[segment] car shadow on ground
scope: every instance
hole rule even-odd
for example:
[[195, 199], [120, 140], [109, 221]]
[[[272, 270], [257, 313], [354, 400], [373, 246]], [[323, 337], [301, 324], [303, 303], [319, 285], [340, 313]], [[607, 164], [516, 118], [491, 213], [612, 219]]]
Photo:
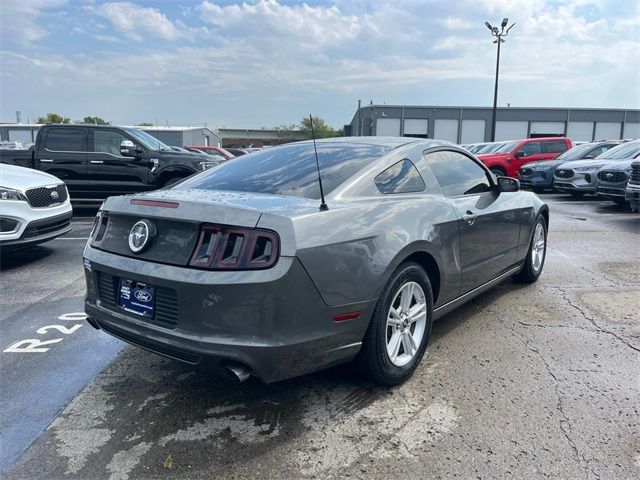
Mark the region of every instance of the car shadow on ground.
[[45, 246], [38, 245], [19, 249], [0, 249], [0, 271], [9, 271], [41, 260], [51, 255], [54, 251], [54, 250]]
[[[159, 356], [138, 348], [126, 347], [67, 408], [41, 440], [63, 454], [51, 456], [45, 471], [39, 470], [39, 478], [56, 478], [60, 472], [74, 470], [64, 478], [96, 478], [111, 470], [120, 451], [141, 452], [140, 463], [131, 469], [131, 478], [155, 478], [164, 475], [169, 461], [172, 476], [201, 476], [242, 477], [272, 461], [276, 464], [286, 456], [288, 464], [282, 467], [296, 475], [322, 476], [326, 466], [352, 463], [360, 453], [377, 457], [415, 449], [424, 441], [433, 442], [447, 431], [455, 415], [437, 389], [430, 386], [436, 373], [431, 370], [438, 363], [438, 351], [428, 354], [408, 384], [391, 388], [372, 384], [346, 365], [267, 385], [254, 378], [242, 384], [233, 383], [211, 367], [193, 366]], [[432, 341], [438, 343], [473, 320], [479, 310], [520, 286], [509, 281], [437, 321], [433, 328]], [[34, 457], [23, 467], [41, 469], [38, 458]], [[422, 426], [416, 435], [413, 421], [417, 418]], [[86, 441], [92, 444], [91, 449], [78, 448]], [[325, 458], [325, 465], [318, 464], [317, 458]]]

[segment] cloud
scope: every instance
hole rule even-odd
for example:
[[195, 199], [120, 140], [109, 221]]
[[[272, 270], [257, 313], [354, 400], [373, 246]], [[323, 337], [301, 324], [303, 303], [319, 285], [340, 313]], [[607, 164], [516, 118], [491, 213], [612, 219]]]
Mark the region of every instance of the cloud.
[[356, 37], [367, 27], [367, 18], [345, 14], [335, 5], [328, 7], [313, 7], [306, 4], [294, 5], [284, 5], [275, 0], [260, 0], [252, 4], [246, 3], [221, 6], [215, 3], [205, 0], [198, 7], [202, 19], [213, 26], [226, 31], [239, 28], [242, 33], [257, 36], [265, 33], [283, 35], [286, 40], [292, 40], [321, 45], [347, 41]]
[[124, 34], [129, 38], [138, 41], [143, 41], [143, 34], [168, 40], [175, 40], [186, 35], [181, 30], [181, 25], [175, 23], [168, 19], [162, 12], [155, 8], [149, 7], [145, 7], [129, 2], [111, 2], [93, 6], [86, 6], [87, 10], [109, 21], [117, 31]]
[[16, 43], [22, 45], [26, 45], [43, 40], [49, 35], [49, 31], [41, 23], [42, 18], [52, 10], [66, 5], [67, 0], [41, 0], [37, 1], [19, 0], [2, 0], [0, 7], [0, 43], [4, 46]]
[[[6, 48], [2, 69], [13, 73], [2, 88], [10, 101], [2, 112], [26, 108], [16, 102], [33, 102], [38, 94], [46, 103], [62, 97], [59, 92], [73, 92], [72, 101], [99, 102], [105, 91], [116, 90], [120, 94], [104, 107], [122, 113], [136, 103], [136, 116], [174, 102], [180, 115], [230, 124], [245, 111], [253, 125], [272, 125], [299, 120], [298, 112], [316, 102], [341, 121], [339, 112], [353, 108], [343, 104], [360, 98], [392, 103], [489, 104], [495, 67], [495, 46], [483, 23], [485, 19], [498, 24], [504, 14], [517, 23], [502, 48], [500, 98], [518, 105], [598, 107], [639, 105], [640, 95], [633, 85], [640, 84], [639, 64], [638, 12], [619, 12], [608, 3], [579, 0], [551, 3], [529, 0], [505, 3], [492, 0], [456, 3], [371, 0], [363, 3], [344, 0], [316, 5], [263, 0], [233, 4], [207, 0], [189, 8], [147, 7], [128, 2], [95, 3], [83, 9], [84, 23], [71, 16], [72, 26], [83, 25], [83, 32], [71, 32], [67, 43], [77, 49], [72, 53], [58, 45], [36, 51]], [[89, 40], [85, 49], [76, 39], [83, 34]], [[104, 111], [91, 113], [116, 120]], [[106, 28], [92, 27], [100, 19]], [[158, 40], [167, 41], [157, 49]], [[426, 8], [431, 16], [425, 20]]]
[[448, 30], [468, 30], [472, 29], [477, 26], [472, 21], [468, 20], [458, 17], [447, 17], [436, 21], [441, 25]]

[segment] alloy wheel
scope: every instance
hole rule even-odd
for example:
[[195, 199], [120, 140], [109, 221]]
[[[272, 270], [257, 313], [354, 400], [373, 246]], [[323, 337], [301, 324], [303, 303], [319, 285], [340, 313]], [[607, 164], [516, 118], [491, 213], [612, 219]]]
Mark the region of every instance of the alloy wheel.
[[427, 321], [427, 303], [425, 294], [421, 286], [415, 282], [406, 282], [398, 291], [392, 301], [388, 312], [386, 328], [387, 354], [392, 364], [401, 367], [410, 362], [416, 354], [424, 337]]
[[535, 229], [533, 238], [533, 242], [531, 252], [531, 264], [533, 269], [536, 273], [539, 272], [542, 266], [546, 252], [546, 240], [545, 236], [544, 227], [541, 223], [537, 223]]

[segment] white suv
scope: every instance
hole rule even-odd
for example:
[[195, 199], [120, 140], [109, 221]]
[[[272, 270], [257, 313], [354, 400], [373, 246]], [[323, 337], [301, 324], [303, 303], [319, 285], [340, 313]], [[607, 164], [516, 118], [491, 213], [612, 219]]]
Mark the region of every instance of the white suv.
[[54, 238], [71, 231], [71, 224], [72, 210], [67, 189], [64, 183], [56, 177], [45, 173], [30, 169], [11, 165], [0, 164], [0, 248], [21, 246], [40, 243]]

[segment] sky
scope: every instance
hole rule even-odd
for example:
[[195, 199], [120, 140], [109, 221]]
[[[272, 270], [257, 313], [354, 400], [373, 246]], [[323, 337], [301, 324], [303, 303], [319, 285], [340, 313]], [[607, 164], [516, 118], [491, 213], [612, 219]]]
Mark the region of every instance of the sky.
[[640, 108], [640, 0], [535, 0], [480, 0], [440, 1], [418, 0], [311, 0], [304, 2], [282, 0], [232, 1], [228, 0], [150, 1], [0, 0], [0, 121], [15, 121], [17, 109], [25, 122], [52, 111], [78, 120], [88, 115], [101, 117], [116, 124], [203, 125], [232, 128], [258, 128], [297, 123], [309, 113], [323, 118], [335, 128], [350, 122], [360, 100], [377, 104], [492, 106], [496, 50], [484, 20], [498, 25], [504, 16], [515, 24], [501, 50], [499, 106]]

